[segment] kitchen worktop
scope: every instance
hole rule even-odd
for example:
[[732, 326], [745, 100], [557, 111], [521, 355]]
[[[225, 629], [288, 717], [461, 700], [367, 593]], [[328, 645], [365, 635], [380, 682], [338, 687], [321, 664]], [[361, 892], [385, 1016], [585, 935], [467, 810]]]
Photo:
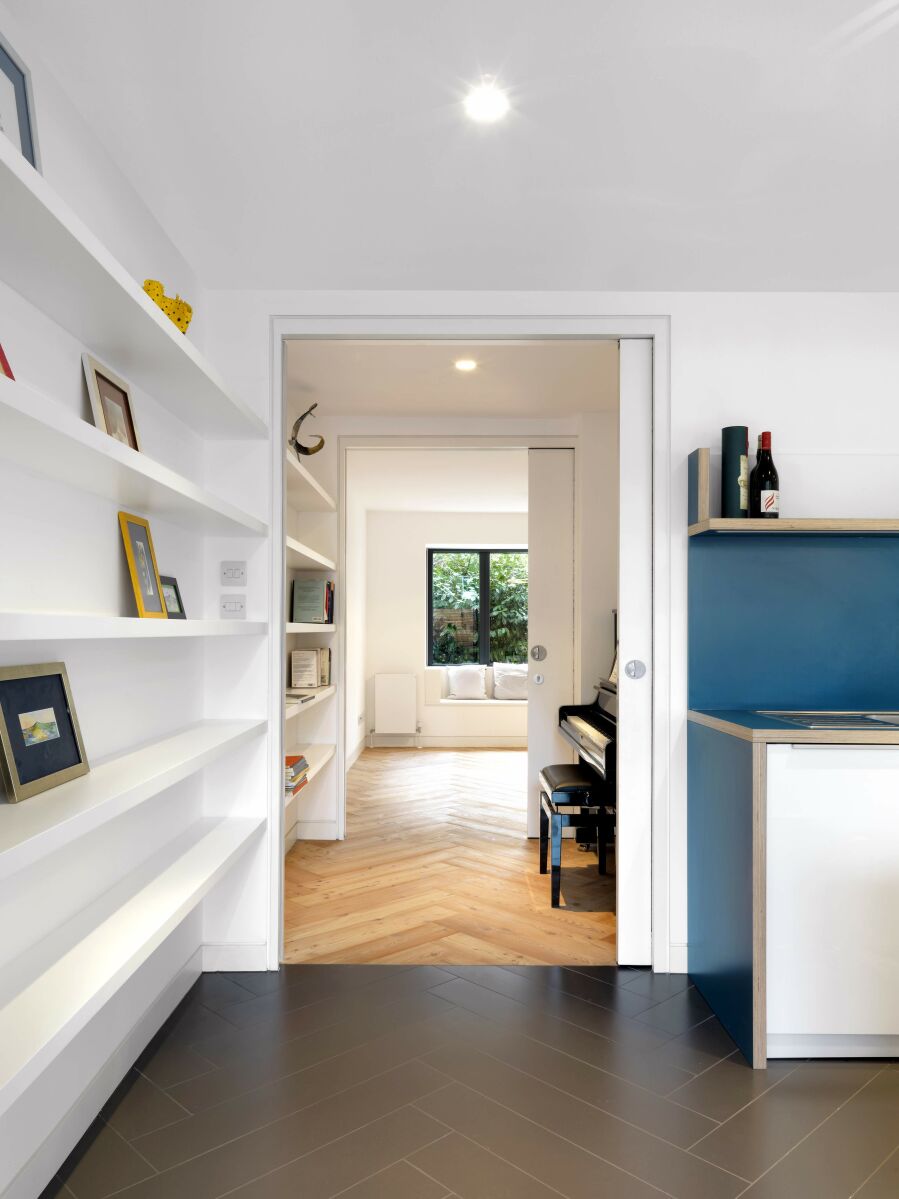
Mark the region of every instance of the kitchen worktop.
[[[790, 721], [756, 711], [755, 710], [690, 710], [687, 717], [690, 721], [754, 743], [881, 745], [899, 745], [899, 725], [895, 729], [879, 727], [856, 729], [808, 729]], [[824, 715], [866, 715], [862, 712], [843, 712], [827, 711]]]

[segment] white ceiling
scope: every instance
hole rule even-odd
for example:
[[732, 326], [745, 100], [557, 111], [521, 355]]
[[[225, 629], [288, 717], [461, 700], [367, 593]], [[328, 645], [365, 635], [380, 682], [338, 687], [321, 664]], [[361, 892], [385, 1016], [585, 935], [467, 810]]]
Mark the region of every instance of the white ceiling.
[[526, 449], [349, 449], [347, 466], [347, 503], [356, 510], [526, 513], [528, 509], [528, 454]]
[[[315, 402], [321, 404], [316, 416], [356, 415], [403, 416], [435, 415], [540, 417], [616, 409], [618, 401], [618, 342], [551, 340], [508, 342], [292, 340], [286, 343], [287, 411], [295, 416]], [[463, 373], [454, 368], [455, 360], [471, 357], [479, 364], [475, 372]]]
[[[434, 0], [6, 0], [13, 13], [36, 31], [50, 67], [209, 286], [329, 289], [893, 289], [899, 279], [899, 0]], [[495, 73], [513, 92], [513, 114], [498, 126], [476, 127], [463, 116], [459, 100], [480, 72]]]

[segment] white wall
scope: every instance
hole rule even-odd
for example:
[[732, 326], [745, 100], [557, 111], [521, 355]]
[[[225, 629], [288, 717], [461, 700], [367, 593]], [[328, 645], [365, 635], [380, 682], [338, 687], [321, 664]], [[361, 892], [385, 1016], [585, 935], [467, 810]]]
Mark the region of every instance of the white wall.
[[[427, 663], [427, 610], [426, 556], [428, 546], [527, 546], [527, 513], [369, 512], [367, 522], [366, 659], [366, 728], [372, 728], [374, 718], [373, 681], [375, 673], [412, 673], [417, 678], [418, 714], [424, 745], [526, 745], [527, 704], [513, 706], [485, 705], [479, 707], [425, 704], [424, 674]], [[399, 744], [410, 744], [408, 738], [391, 738]], [[348, 725], [353, 725], [353, 711], [348, 712]]]

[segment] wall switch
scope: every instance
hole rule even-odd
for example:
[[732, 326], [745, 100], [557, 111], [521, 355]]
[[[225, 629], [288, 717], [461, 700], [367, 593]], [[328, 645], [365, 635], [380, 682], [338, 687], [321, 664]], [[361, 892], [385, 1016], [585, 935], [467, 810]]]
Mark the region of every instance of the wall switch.
[[245, 595], [239, 594], [222, 594], [220, 598], [220, 614], [223, 619], [246, 619], [246, 599]]
[[221, 572], [220, 581], [222, 586], [233, 587], [245, 587], [247, 583], [247, 565], [245, 561], [222, 561], [221, 566]]

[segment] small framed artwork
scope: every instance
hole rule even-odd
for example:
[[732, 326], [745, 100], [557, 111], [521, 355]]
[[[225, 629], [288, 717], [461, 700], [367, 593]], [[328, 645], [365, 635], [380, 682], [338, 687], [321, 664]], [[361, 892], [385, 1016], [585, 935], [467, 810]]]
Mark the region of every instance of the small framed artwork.
[[119, 512], [119, 523], [139, 617], [167, 619], [168, 614], [163, 596], [149, 525], [145, 519], [123, 512]]
[[65, 663], [57, 662], [30, 666], [0, 667], [0, 772], [9, 802], [19, 802], [87, 773], [89, 766], [73, 701]]
[[132, 412], [130, 391], [127, 383], [108, 368], [86, 352], [81, 357], [95, 425], [112, 437], [136, 451], [140, 450], [135, 420]]
[[0, 130], [33, 167], [40, 169], [33, 113], [34, 109], [30, 76], [29, 72], [19, 60], [7, 42], [0, 35]]
[[186, 619], [186, 614], [177, 580], [170, 576], [160, 576], [161, 588], [168, 619]]
[[10, 364], [1, 344], [0, 345], [0, 373], [9, 379], [14, 381], [14, 375]]

